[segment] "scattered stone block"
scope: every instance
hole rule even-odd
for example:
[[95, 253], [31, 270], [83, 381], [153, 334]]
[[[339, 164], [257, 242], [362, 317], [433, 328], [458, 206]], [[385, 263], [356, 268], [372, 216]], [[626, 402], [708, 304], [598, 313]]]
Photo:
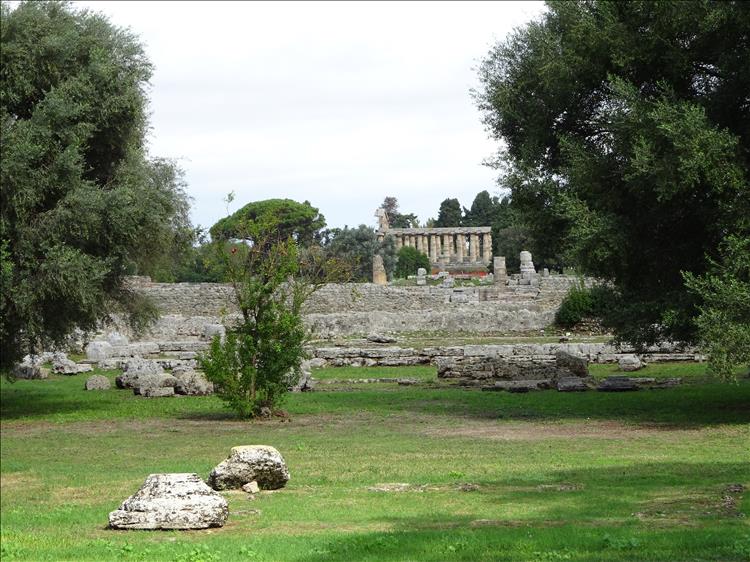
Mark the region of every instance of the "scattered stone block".
[[111, 384], [108, 378], [102, 375], [91, 375], [86, 381], [84, 386], [85, 390], [107, 390], [111, 388]]
[[116, 378], [116, 384], [118, 388], [134, 388], [139, 385], [139, 381], [142, 376], [155, 375], [163, 374], [163, 367], [157, 361], [145, 359], [141, 357], [134, 357], [134, 358], [126, 360], [123, 366], [123, 374]]
[[67, 357], [65, 353], [58, 352], [54, 354], [52, 361], [52, 371], [57, 374], [72, 375], [92, 371], [93, 369], [92, 365], [88, 364], [78, 364]]
[[222, 341], [225, 338], [226, 330], [225, 326], [218, 324], [207, 324], [203, 327], [202, 338], [203, 339], [208, 341], [212, 341], [215, 336], [219, 336]]
[[256, 481], [252, 481], [242, 486], [242, 490], [248, 493], [253, 494], [257, 493], [261, 490], [260, 489], [257, 482]]
[[85, 351], [88, 361], [97, 362], [113, 357], [114, 351], [112, 344], [106, 341], [92, 341], [86, 346]]
[[633, 391], [639, 389], [639, 385], [634, 380], [629, 377], [623, 376], [610, 376], [600, 382], [599, 386], [597, 388], [598, 391], [614, 392], [625, 391]]
[[637, 371], [641, 369], [645, 366], [638, 356], [634, 354], [620, 356], [618, 362], [618, 366], [620, 370], [626, 372], [630, 372]]
[[176, 380], [174, 390], [176, 394], [201, 396], [213, 394], [214, 389], [213, 384], [206, 379], [202, 373], [192, 370], [180, 370], [172, 375]]
[[129, 340], [127, 337], [116, 331], [110, 333], [106, 336], [106, 340], [114, 347], [121, 347], [129, 345]]
[[109, 513], [109, 526], [114, 529], [201, 529], [224, 526], [228, 516], [228, 504], [224, 498], [206, 485], [197, 474], [173, 473], [169, 474], [150, 474], [140, 489], [122, 503], [119, 509]]
[[[138, 376], [133, 388], [135, 395], [140, 395], [149, 397], [166, 396], [171, 396], [175, 394], [174, 389], [177, 383], [177, 378], [171, 375], [164, 373], [158, 374], [146, 374]], [[169, 388], [171, 392], [166, 392], [161, 389]]]
[[249, 482], [256, 481], [262, 489], [278, 489], [284, 487], [290, 478], [288, 468], [281, 454], [274, 447], [261, 445], [251, 445], [233, 447], [228, 458], [215, 467], [211, 472], [208, 479], [208, 484], [216, 490], [233, 489], [238, 489]]
[[588, 359], [574, 355], [565, 351], [560, 350], [555, 353], [555, 362], [557, 366], [569, 370], [574, 375], [581, 377], [589, 377], [588, 364]]
[[569, 392], [584, 391], [589, 390], [584, 378], [578, 377], [563, 377], [558, 379], [556, 387], [558, 391], [563, 392]]
[[134, 389], [134, 393], [141, 396], [149, 398], [154, 397], [170, 397], [175, 395], [174, 387], [140, 387]]
[[374, 333], [368, 335], [366, 339], [371, 342], [376, 343], [396, 343], [397, 340], [395, 338], [381, 334]]
[[37, 380], [47, 379], [49, 375], [49, 370], [41, 367], [41, 362], [35, 357], [37, 356], [31, 357], [26, 356], [22, 362], [15, 365], [11, 372], [12, 377], [16, 379]]

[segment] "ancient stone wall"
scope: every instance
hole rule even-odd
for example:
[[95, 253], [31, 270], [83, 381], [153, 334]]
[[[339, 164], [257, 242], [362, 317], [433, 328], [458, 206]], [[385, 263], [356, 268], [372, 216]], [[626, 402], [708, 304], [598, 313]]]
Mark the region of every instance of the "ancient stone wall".
[[[370, 284], [332, 284], [324, 286], [309, 299], [304, 310], [306, 324], [320, 337], [363, 335], [373, 332], [441, 332], [464, 333], [521, 332], [541, 329], [554, 321], [554, 314], [565, 292], [578, 279], [565, 276], [541, 277], [539, 286], [472, 286], [452, 288], [448, 287], [416, 286], [399, 287]], [[147, 277], [130, 279], [130, 287], [152, 300], [162, 316], [152, 331], [153, 338], [172, 339], [200, 336], [205, 325], [230, 321], [238, 314], [231, 286], [211, 283], [152, 283]]]

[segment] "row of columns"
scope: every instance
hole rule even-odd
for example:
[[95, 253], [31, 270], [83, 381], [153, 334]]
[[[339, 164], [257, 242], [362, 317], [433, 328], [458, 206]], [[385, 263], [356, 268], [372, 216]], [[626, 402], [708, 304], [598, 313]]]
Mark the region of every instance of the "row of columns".
[[479, 234], [394, 234], [397, 252], [402, 246], [410, 246], [427, 255], [432, 263], [437, 263], [442, 259], [453, 261], [464, 262], [464, 257], [468, 257], [470, 262], [488, 264], [492, 257], [492, 246], [490, 233], [483, 233]]

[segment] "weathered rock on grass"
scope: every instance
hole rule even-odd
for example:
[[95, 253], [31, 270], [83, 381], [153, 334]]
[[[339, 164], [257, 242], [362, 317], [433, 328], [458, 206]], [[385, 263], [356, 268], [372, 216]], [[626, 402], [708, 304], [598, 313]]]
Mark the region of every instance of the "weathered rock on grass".
[[19, 379], [25, 379], [29, 380], [38, 379], [47, 379], [49, 375], [49, 370], [45, 368], [41, 367], [41, 360], [34, 356], [26, 356], [21, 363], [16, 364], [13, 368], [11, 372], [12, 377]]
[[238, 489], [250, 482], [256, 481], [262, 490], [277, 489], [284, 487], [290, 478], [287, 466], [279, 451], [273, 447], [261, 445], [251, 445], [233, 447], [230, 452], [230, 456], [214, 468], [209, 475], [208, 484], [216, 490], [233, 489]]
[[202, 396], [212, 394], [214, 390], [213, 384], [207, 380], [202, 373], [192, 370], [180, 370], [174, 373], [174, 377], [176, 381], [174, 385], [174, 393], [182, 395], [187, 395]]
[[116, 377], [116, 384], [118, 388], [135, 388], [141, 385], [140, 381], [142, 377], [154, 375], [160, 375], [164, 373], [162, 366], [156, 361], [144, 359], [140, 357], [135, 357], [125, 361], [123, 367], [123, 373]]
[[174, 388], [177, 383], [177, 379], [174, 376], [164, 373], [158, 374], [145, 374], [139, 376], [133, 388], [135, 394], [145, 396], [169, 396], [175, 393]]
[[224, 498], [206, 485], [197, 474], [184, 473], [150, 474], [139, 490], [123, 502], [119, 509], [109, 513], [109, 526], [114, 529], [178, 529], [183, 530], [224, 526], [228, 516], [228, 504]]
[[600, 383], [596, 390], [609, 392], [630, 391], [634, 391], [640, 388], [636, 380], [625, 376], [610, 376], [600, 382]]
[[108, 341], [92, 341], [86, 346], [85, 351], [88, 360], [95, 362], [98, 362], [112, 357], [114, 353], [114, 347]]
[[85, 390], [107, 390], [111, 388], [111, 384], [108, 378], [102, 375], [91, 375], [87, 380], [84, 386]]
[[59, 374], [72, 375], [87, 372], [91, 372], [93, 369], [92, 365], [88, 364], [79, 364], [69, 359], [65, 353], [57, 352], [53, 354], [52, 363], [52, 368], [53, 372]]
[[580, 377], [563, 377], [558, 379], [556, 387], [558, 391], [563, 392], [568, 392], [585, 391], [589, 389], [586, 383], [586, 380]]
[[619, 358], [618, 362], [618, 366], [620, 370], [626, 372], [630, 372], [637, 371], [641, 369], [645, 366], [638, 356], [633, 354], [625, 355]]
[[577, 356], [562, 350], [558, 350], [555, 355], [555, 362], [557, 367], [568, 369], [573, 375], [581, 377], [589, 377], [588, 364], [588, 360], [583, 357]]

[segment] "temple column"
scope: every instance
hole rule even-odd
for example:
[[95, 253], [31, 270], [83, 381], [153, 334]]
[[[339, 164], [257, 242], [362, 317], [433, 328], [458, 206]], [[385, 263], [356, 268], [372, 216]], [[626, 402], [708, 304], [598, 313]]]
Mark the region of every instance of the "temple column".
[[457, 246], [456, 248], [457, 252], [456, 253], [458, 263], [463, 263], [464, 254], [465, 246], [465, 234], [458, 234], [456, 238], [457, 238], [456, 242]]
[[480, 262], [479, 247], [479, 236], [476, 234], [470, 234], [470, 250], [471, 260], [474, 264]]
[[442, 234], [443, 252], [444, 257], [450, 257], [453, 252], [452, 235], [446, 234]]
[[440, 239], [439, 235], [434, 234], [432, 237], [433, 239], [433, 263], [437, 263], [439, 259], [441, 254]]
[[482, 260], [485, 264], [489, 264], [492, 258], [492, 248], [491, 233], [483, 233], [483, 250], [482, 254], [483, 258]]
[[394, 236], [395, 240], [395, 247], [397, 253], [400, 250], [403, 245], [403, 239], [402, 235], [396, 235]]
[[417, 240], [416, 242], [418, 251], [422, 253], [427, 253], [425, 252], [424, 243], [424, 238], [422, 234], [419, 234], [416, 236]]

